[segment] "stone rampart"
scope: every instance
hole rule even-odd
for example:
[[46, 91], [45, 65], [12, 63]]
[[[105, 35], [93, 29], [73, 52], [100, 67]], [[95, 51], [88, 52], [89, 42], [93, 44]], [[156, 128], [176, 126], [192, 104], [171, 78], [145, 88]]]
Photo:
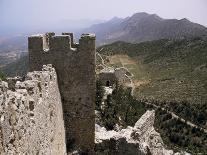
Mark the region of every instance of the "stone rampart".
[[26, 77], [26, 81], [16, 83], [14, 90], [10, 90], [8, 87], [8, 83], [1, 81], [0, 84], [0, 149], [1, 155], [17, 155], [33, 154], [37, 155], [41, 154], [54, 155], [65, 155], [66, 153], [65, 133], [64, 126], [63, 116], [61, 99], [59, 91], [55, 69], [49, 65], [43, 67], [43, 71], [39, 71], [29, 72]]

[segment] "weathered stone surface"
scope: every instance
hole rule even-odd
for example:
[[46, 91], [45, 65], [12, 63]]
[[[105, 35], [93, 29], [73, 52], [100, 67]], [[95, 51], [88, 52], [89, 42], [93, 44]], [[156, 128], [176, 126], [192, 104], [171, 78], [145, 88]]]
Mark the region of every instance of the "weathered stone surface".
[[168, 150], [165, 148], [162, 140], [159, 133], [156, 132], [153, 126], [154, 125], [155, 113], [154, 111], [147, 111], [136, 123], [134, 127], [128, 127], [117, 132], [118, 131], [107, 131], [104, 127], [100, 127], [100, 126], [96, 124], [96, 132], [95, 137], [96, 147], [96, 151], [100, 153], [105, 153], [104, 150], [108, 152], [115, 152], [119, 154], [125, 154], [142, 155], [146, 155], [150, 154], [155, 155], [172, 155], [174, 154], [172, 150]]
[[29, 37], [29, 65], [30, 71], [35, 71], [41, 69], [42, 65], [47, 64], [52, 64], [57, 71], [58, 79], [58, 83], [60, 90], [61, 97], [63, 105], [63, 109], [65, 125], [66, 133], [67, 147], [68, 151], [78, 150], [82, 150], [86, 153], [93, 154], [94, 147], [95, 129], [95, 114], [94, 110], [95, 104], [95, 49], [95, 35], [87, 34], [83, 34], [80, 39], [78, 44], [73, 44], [73, 35], [70, 33], [63, 33], [63, 35], [55, 36], [55, 33], [48, 33], [50, 34], [33, 36]]
[[132, 76], [127, 69], [123, 67], [114, 69], [115, 68], [108, 68], [104, 67], [106, 68], [102, 69], [98, 75], [99, 80], [101, 80], [104, 85], [108, 86], [112, 86], [116, 84], [117, 81], [118, 83], [119, 84], [127, 87], [131, 87], [131, 82], [130, 77], [132, 77]]
[[9, 90], [7, 82], [0, 81], [0, 151], [2, 155], [31, 154], [63, 155], [66, 154], [65, 135], [62, 107], [61, 99], [57, 82], [57, 76], [54, 68], [50, 66], [44, 66], [43, 71], [37, 71], [28, 73], [25, 81], [16, 83], [14, 91]]

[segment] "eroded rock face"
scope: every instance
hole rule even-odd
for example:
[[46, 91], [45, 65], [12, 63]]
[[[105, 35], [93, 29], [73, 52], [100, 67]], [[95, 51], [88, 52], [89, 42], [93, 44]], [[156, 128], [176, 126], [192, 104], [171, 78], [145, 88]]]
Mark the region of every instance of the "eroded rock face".
[[172, 155], [174, 154], [172, 150], [169, 150], [165, 149], [164, 145], [159, 133], [155, 131], [154, 127], [155, 111], [147, 111], [136, 123], [134, 127], [127, 127], [127, 128], [117, 132], [112, 130], [113, 131], [107, 131], [104, 127], [100, 127], [100, 126], [96, 124], [96, 140], [95, 138], [96, 146], [96, 152], [100, 153], [105, 153], [104, 151], [108, 150], [108, 152], [115, 152], [119, 154], [144, 155], [150, 155], [148, 154], [157, 155]]
[[61, 99], [57, 82], [57, 76], [55, 70], [49, 65], [43, 67], [43, 71], [36, 71], [28, 73], [25, 81], [16, 83], [14, 91], [9, 90], [7, 82], [0, 81], [0, 150], [1, 154], [5, 155], [28, 154], [41, 154], [62, 155], [66, 154], [65, 138], [65, 134], [63, 118], [62, 107]]

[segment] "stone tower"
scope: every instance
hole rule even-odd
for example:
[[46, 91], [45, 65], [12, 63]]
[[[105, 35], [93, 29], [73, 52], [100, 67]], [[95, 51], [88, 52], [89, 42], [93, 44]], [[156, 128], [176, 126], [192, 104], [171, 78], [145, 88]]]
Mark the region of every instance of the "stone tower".
[[79, 150], [87, 154], [93, 154], [94, 145], [95, 129], [95, 116], [94, 112], [95, 96], [95, 35], [91, 34], [83, 34], [79, 40], [79, 44], [75, 44], [73, 41], [73, 33], [62, 33], [62, 35], [55, 36], [55, 33], [48, 33], [44, 35], [35, 35], [28, 38], [29, 60], [29, 65], [30, 71], [36, 71], [41, 70], [43, 65], [48, 64], [52, 64], [56, 70], [58, 78], [58, 83], [60, 91], [63, 107], [63, 112], [66, 134], [67, 148], [69, 152], [75, 150]]

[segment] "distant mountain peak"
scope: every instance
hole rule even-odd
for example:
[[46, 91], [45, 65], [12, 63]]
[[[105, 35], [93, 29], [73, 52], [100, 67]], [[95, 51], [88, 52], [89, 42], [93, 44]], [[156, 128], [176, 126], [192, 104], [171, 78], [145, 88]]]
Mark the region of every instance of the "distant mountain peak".
[[116, 17], [112, 18], [110, 21], [106, 22], [103, 24], [99, 24], [94, 27], [92, 27], [89, 31], [97, 34], [97, 40], [98, 44], [105, 44], [114, 42], [118, 41], [122, 41], [135, 43], [162, 39], [178, 39], [199, 37], [203, 36], [207, 36], [207, 29], [206, 27], [199, 24], [194, 23], [185, 18], [179, 20], [177, 19], [164, 19], [160, 17], [156, 14], [149, 14], [145, 12], [139, 12], [134, 14], [130, 17], [123, 19]]
[[116, 17], [111, 18], [108, 22], [109, 23], [114, 23], [122, 21], [124, 19], [114, 16]]
[[158, 20], [159, 21], [164, 20], [162, 18], [155, 14], [149, 14], [144, 12], [141, 12], [133, 14], [130, 18], [129, 16], [128, 19], [129, 21], [137, 23], [142, 20]]
[[190, 22], [187, 18], [184, 18], [180, 19], [180, 21], [186, 22]]
[[148, 16], [149, 16], [149, 14], [144, 12], [139, 12], [134, 14], [129, 18], [144, 18]]
[[134, 14], [130, 17], [132, 18], [136, 18], [134, 17], [139, 18], [141, 18], [152, 17], [160, 19], [163, 19], [156, 14], [149, 14], [145, 12], [139, 12]]

